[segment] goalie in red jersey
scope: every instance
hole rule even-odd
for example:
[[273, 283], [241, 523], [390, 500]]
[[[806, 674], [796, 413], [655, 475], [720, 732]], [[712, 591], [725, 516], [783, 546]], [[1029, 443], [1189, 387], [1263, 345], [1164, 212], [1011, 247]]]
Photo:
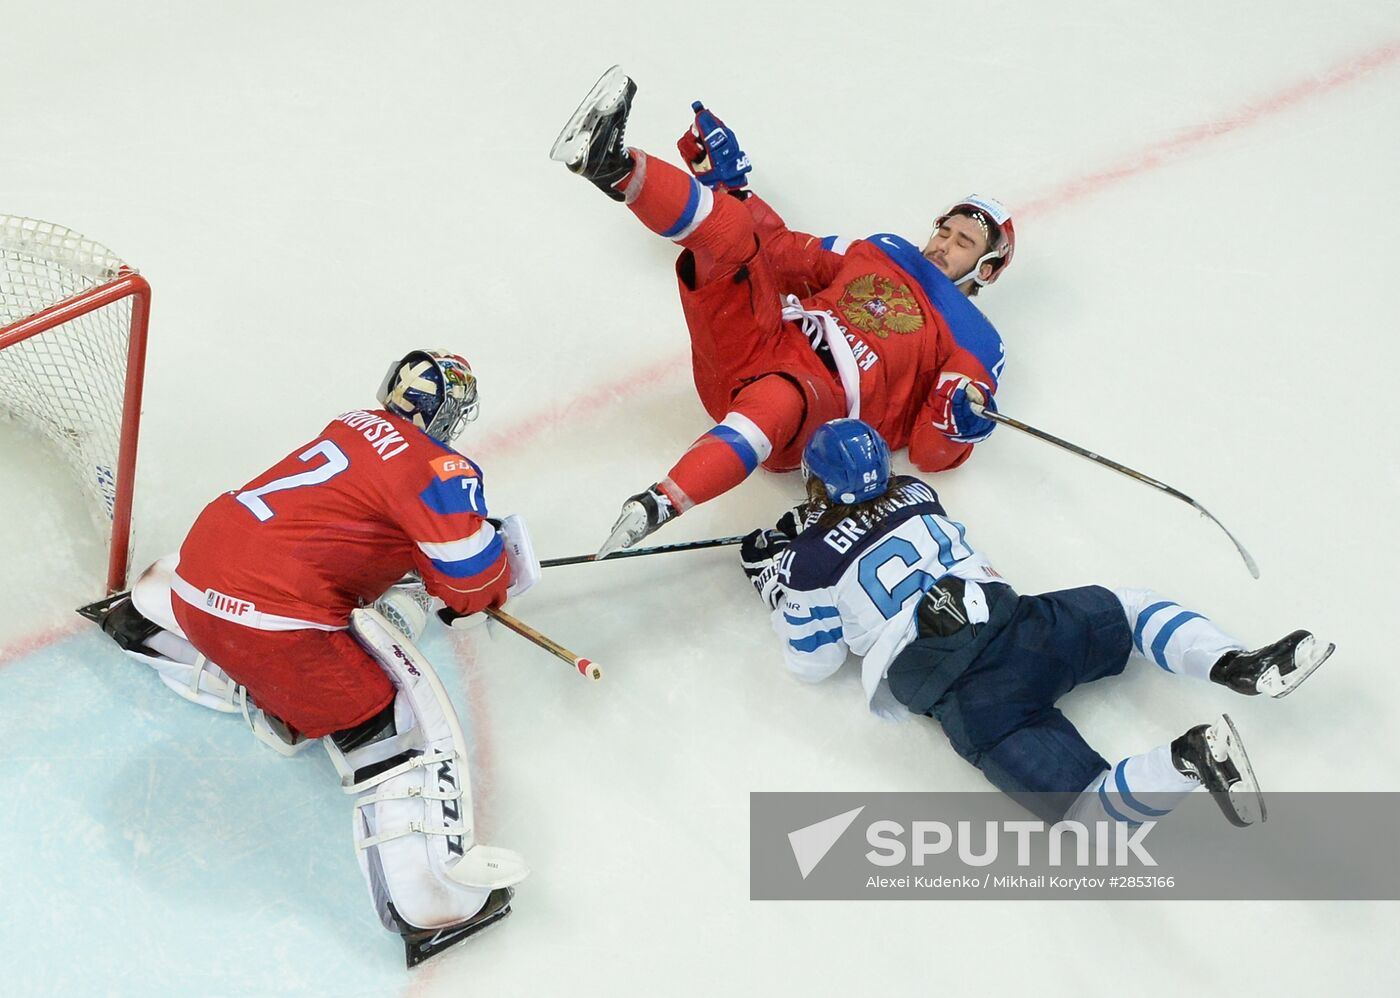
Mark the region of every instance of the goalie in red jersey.
[[973, 196], [953, 204], [935, 220], [934, 231], [923, 249], [887, 232], [862, 239], [820, 238], [790, 229], [766, 202], [745, 188], [750, 165], [731, 131], [697, 101], [693, 126], [677, 143], [690, 174], [624, 144], [624, 131], [636, 85], [616, 66], [602, 77], [558, 137], [551, 155], [628, 207], [648, 228], [684, 247], [676, 265], [681, 300], [691, 339], [694, 381], [702, 403], [717, 425], [695, 442], [661, 481], [628, 500], [599, 557], [634, 544], [677, 515], [738, 485], [759, 465], [776, 472], [798, 468], [803, 447], [817, 427], [834, 417], [862, 417], [925, 471], [956, 468], [995, 426], [973, 406], [995, 410], [994, 395], [1004, 361], [1001, 336], [969, 299], [1000, 276], [1014, 252], [1014, 228], [1007, 210], [993, 199]]
[[[420, 349], [391, 364], [377, 395], [383, 409], [352, 410], [331, 421], [318, 435], [242, 487], [220, 495], [201, 512], [179, 551], [148, 568], [132, 590], [81, 611], [182, 697], [215, 710], [244, 714], [260, 739], [288, 756], [320, 738], [355, 801], [355, 838], [360, 864], [384, 926], [404, 937], [410, 966], [505, 916], [510, 911], [511, 887], [528, 873], [521, 857], [474, 841], [466, 747], [456, 713], [429, 661], [414, 646], [434, 596], [460, 615], [499, 606], [531, 586], [540, 572], [520, 518], [489, 519], [480, 467], [450, 446], [478, 408], [476, 378], [464, 358]], [[422, 584], [400, 584], [410, 574]]]

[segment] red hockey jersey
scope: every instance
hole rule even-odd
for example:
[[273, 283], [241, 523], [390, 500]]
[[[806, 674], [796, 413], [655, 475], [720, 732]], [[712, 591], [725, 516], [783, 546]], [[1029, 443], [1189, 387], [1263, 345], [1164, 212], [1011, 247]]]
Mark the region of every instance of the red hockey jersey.
[[481, 470], [474, 462], [439, 443], [408, 422], [383, 410], [356, 411], [337, 417], [315, 441], [301, 447], [243, 487], [218, 497], [202, 511], [181, 548], [174, 591], [181, 599], [212, 615], [264, 630], [346, 627], [351, 609], [374, 600], [409, 571], [419, 572], [428, 590], [461, 614], [504, 603], [510, 578], [504, 547], [487, 517]]
[[934, 424], [942, 406], [930, 396], [940, 373], [957, 373], [989, 385], [995, 392], [1005, 360], [1001, 337], [979, 309], [909, 241], [887, 232], [862, 239], [821, 238], [789, 229], [768, 204], [752, 193], [744, 202], [754, 220], [763, 251], [784, 294], [796, 294], [808, 311], [826, 311], [836, 320], [850, 345], [860, 372], [860, 417], [877, 428], [893, 450], [908, 445], [910, 460], [926, 471], [944, 470], [961, 464], [971, 454], [972, 444], [953, 442]]

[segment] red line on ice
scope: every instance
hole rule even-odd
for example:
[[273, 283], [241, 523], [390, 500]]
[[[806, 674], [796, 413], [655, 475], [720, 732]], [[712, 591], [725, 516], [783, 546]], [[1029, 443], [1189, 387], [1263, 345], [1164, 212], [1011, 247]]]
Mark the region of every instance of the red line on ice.
[[7, 645], [0, 646], [0, 669], [34, 652], [79, 632], [87, 625], [81, 620], [75, 620], [19, 639]]
[[1295, 108], [1310, 98], [1323, 96], [1389, 66], [1400, 58], [1400, 41], [1392, 40], [1358, 56], [1353, 56], [1320, 75], [1298, 82], [1270, 95], [1250, 101], [1209, 121], [1193, 126], [1153, 143], [1107, 167], [1063, 183], [1046, 194], [1013, 206], [1016, 218], [1029, 217], [1073, 203], [1127, 179], [1170, 164], [1212, 141], [1253, 126]]
[[671, 377], [690, 372], [689, 350], [667, 356], [612, 382], [594, 386], [521, 421], [513, 426], [470, 441], [470, 448], [475, 454], [489, 455], [495, 451], [531, 442], [558, 425], [577, 422], [594, 414], [603, 403], [636, 398]]

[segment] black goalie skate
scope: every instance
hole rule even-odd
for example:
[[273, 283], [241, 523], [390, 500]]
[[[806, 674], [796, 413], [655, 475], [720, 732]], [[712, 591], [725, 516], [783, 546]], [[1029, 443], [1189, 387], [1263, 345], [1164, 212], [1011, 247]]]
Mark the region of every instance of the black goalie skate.
[[[459, 925], [436, 929], [402, 929], [401, 935], [405, 942], [407, 967], [411, 968], [453, 945], [464, 940], [506, 917], [512, 911], [510, 904], [514, 893], [512, 887], [493, 889], [480, 911], [469, 919]], [[394, 919], [399, 920], [395, 912]]]
[[121, 592], [77, 609], [78, 614], [95, 623], [124, 650], [132, 650], [149, 653], [143, 642], [162, 629], [142, 616], [132, 602], [130, 592]]
[[555, 141], [550, 153], [551, 158], [566, 164], [571, 171], [588, 179], [616, 201], [624, 200], [624, 194], [612, 187], [630, 172], [633, 164], [624, 141], [624, 134], [632, 100], [637, 90], [636, 84], [617, 66], [612, 66], [598, 81], [574, 113]]
[[1265, 647], [1252, 651], [1228, 652], [1211, 669], [1210, 680], [1245, 695], [1266, 694], [1274, 698], [1285, 697], [1326, 661], [1336, 647], [1330, 643], [1323, 647], [1308, 631], [1298, 630]]
[[1171, 756], [1175, 768], [1183, 774], [1196, 777], [1211, 794], [1228, 820], [1239, 828], [1267, 820], [1267, 810], [1251, 765], [1238, 732], [1227, 714], [1212, 725], [1198, 725], [1171, 742]]

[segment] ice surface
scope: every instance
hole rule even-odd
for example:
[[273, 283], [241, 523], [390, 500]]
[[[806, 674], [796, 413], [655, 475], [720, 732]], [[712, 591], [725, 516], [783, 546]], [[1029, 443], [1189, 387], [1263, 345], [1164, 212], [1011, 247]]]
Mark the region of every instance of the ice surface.
[[[1399, 789], [1392, 566], [1400, 560], [1396, 319], [1400, 304], [1393, 220], [1400, 215], [1400, 13], [1391, 2], [1179, 4], [644, 4], [168, 4], [137, 1], [114, 8], [67, 2], [19, 6], [5, 15], [3, 209], [61, 222], [112, 246], [152, 280], [154, 299], [138, 494], [138, 566], [175, 547], [203, 504], [314, 435], [332, 414], [368, 403], [386, 362], [410, 347], [443, 344], [469, 355], [481, 378], [483, 415], [462, 443], [485, 466], [492, 509], [525, 513], [543, 557], [595, 550], [625, 496], [654, 481], [707, 423], [693, 394], [668, 245], [547, 157], [550, 140], [599, 72], [619, 61], [641, 84], [628, 139], [667, 156], [698, 97], [736, 129], [756, 165], [752, 180], [795, 227], [824, 234], [898, 231], [918, 240], [942, 205], [975, 189], [1020, 207], [1015, 265], [980, 301], [1009, 344], [1001, 409], [1183, 489], [1222, 518], [1261, 563], [1254, 583], [1224, 536], [1184, 505], [1004, 428], [936, 487], [971, 539], [1024, 592], [1096, 582], [1147, 585], [1200, 609], [1251, 643], [1303, 625], [1339, 643], [1335, 660], [1286, 702], [1244, 701], [1144, 666], [1067, 698], [1065, 709], [1110, 759], [1163, 741], [1229, 706], [1267, 789]], [[456, 694], [473, 743], [479, 823], [488, 840], [523, 852], [534, 870], [502, 926], [411, 974], [372, 913], [351, 852], [349, 809], [323, 757], [275, 758], [233, 721], [184, 704], [75, 620], [72, 607], [99, 594], [102, 556], [61, 467], [0, 421], [0, 924], [7, 991], [18, 993], [492, 995], [980, 993], [1395, 991], [1395, 907], [1357, 904], [774, 904], [747, 900], [749, 791], [981, 789], [932, 724], [885, 724], [866, 714], [851, 670], [816, 688], [794, 683], [730, 550], [551, 570], [517, 615], [605, 667], [594, 685], [506, 631], [436, 634], [425, 643]], [[668, 541], [740, 532], [770, 520], [798, 493], [795, 479], [762, 475], [666, 529]], [[1201, 945], [1228, 924], [1229, 951]]]

